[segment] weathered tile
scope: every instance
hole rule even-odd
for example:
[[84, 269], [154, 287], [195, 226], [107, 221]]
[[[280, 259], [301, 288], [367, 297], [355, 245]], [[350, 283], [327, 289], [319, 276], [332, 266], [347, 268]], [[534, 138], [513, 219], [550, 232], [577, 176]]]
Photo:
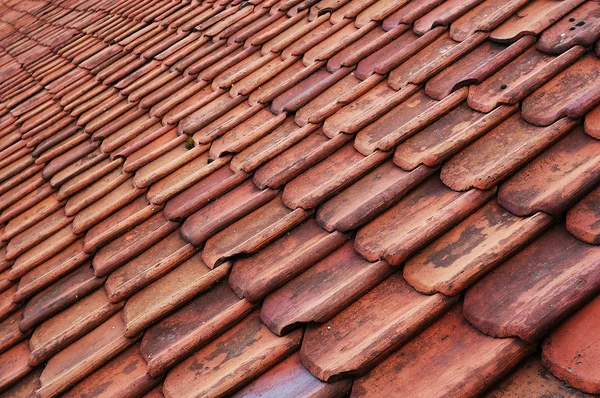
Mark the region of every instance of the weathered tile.
[[320, 229], [313, 220], [309, 220], [295, 228], [254, 255], [239, 259], [235, 262], [229, 278], [229, 284], [236, 294], [252, 302], [258, 302], [269, 293], [286, 283], [328, 255], [339, 247], [347, 240], [347, 236], [338, 232], [328, 233]]
[[42, 371], [42, 368], [38, 368], [29, 372], [27, 375], [20, 377], [18, 382], [8, 389], [2, 393], [0, 393], [0, 397], [5, 398], [29, 398], [35, 395], [35, 391], [39, 388], [39, 377]]
[[281, 197], [278, 196], [271, 201], [215, 235], [206, 242], [202, 255], [203, 260], [209, 267], [213, 268], [232, 256], [244, 253], [252, 253], [265, 246], [273, 240], [290, 230], [307, 218], [311, 213], [301, 209], [290, 210], [281, 203]]
[[593, 55], [587, 55], [559, 74], [524, 100], [522, 104], [522, 114], [524, 119], [532, 124], [544, 126], [551, 124], [560, 118], [565, 116], [576, 119], [582, 116], [600, 102], [600, 91], [597, 87], [600, 80], [600, 60]]
[[538, 211], [543, 211], [552, 215], [558, 216], [571, 206], [589, 190], [597, 184], [599, 176], [598, 171], [600, 167], [600, 142], [585, 134], [579, 126], [523, 168], [501, 186], [498, 195], [498, 200], [501, 205], [514, 214], [522, 216], [530, 215]]
[[139, 350], [139, 345], [134, 345], [123, 352], [99, 369], [79, 383], [69, 391], [63, 395], [64, 397], [103, 396], [112, 396], [126, 398], [131, 398], [138, 397], [147, 392], [160, 381], [151, 377], [148, 373], [146, 363]]
[[479, 137], [502, 122], [517, 110], [517, 106], [500, 106], [489, 114], [485, 114], [474, 111], [464, 103], [458, 106], [442, 117], [402, 143], [396, 149], [394, 155], [394, 163], [405, 170], [412, 170], [422, 165], [433, 167], [439, 166], [441, 163]]
[[600, 365], [597, 360], [600, 350], [594, 331], [600, 326], [599, 320], [600, 308], [600, 295], [568, 319], [550, 334], [543, 344], [542, 359], [543, 364], [558, 378], [569, 385], [589, 394], [600, 394]]
[[441, 170], [440, 177], [444, 184], [455, 190], [464, 191], [474, 187], [483, 190], [487, 190], [492, 188], [529, 162], [536, 156], [570, 131], [577, 123], [573, 120], [564, 118], [547, 127], [538, 127], [525, 122], [518, 112], [490, 131], [446, 162]]
[[429, 245], [419, 253], [407, 261], [403, 270], [404, 277], [415, 289], [426, 294], [431, 294], [439, 292], [449, 296], [457, 295], [531, 241], [551, 223], [551, 217], [543, 213], [537, 213], [527, 218], [516, 217], [499, 206], [496, 201], [492, 200], [455, 227]]
[[596, 295], [600, 286], [600, 247], [587, 244], [575, 239], [560, 224], [548, 231], [512, 258], [505, 262], [467, 291], [465, 296], [464, 313], [469, 322], [480, 330], [492, 336], [503, 337], [517, 336], [526, 341], [533, 342], [546, 333], [558, 322]]
[[417, 132], [435, 121], [465, 100], [469, 91], [465, 88], [461, 88], [440, 101], [434, 100], [427, 96], [423, 90], [419, 91], [407, 98], [401, 103], [358, 132], [354, 141], [354, 145], [358, 151], [365, 155], [369, 154], [377, 150], [388, 151]]
[[457, 19], [484, 0], [468, 0], [464, 1], [458, 0], [448, 0], [443, 2], [435, 8], [414, 22], [414, 32], [421, 35], [432, 29], [436, 26], [448, 26]]
[[428, 81], [425, 86], [425, 91], [427, 95], [435, 99], [440, 100], [444, 98], [453, 91], [461, 87], [480, 83], [525, 51], [535, 42], [535, 36], [527, 35], [511, 45], [505, 45], [487, 40], [479, 46], [439, 73]]
[[543, 32], [537, 45], [537, 48], [545, 52], [553, 54], [558, 54], [563, 52], [576, 45], [589, 46], [593, 44], [598, 38], [600, 34], [600, 5], [595, 1], [587, 1], [580, 6], [566, 15]]
[[355, 247], [358, 252], [369, 261], [384, 259], [393, 265], [400, 265], [419, 249], [435, 237], [448, 230], [481, 207], [496, 191], [483, 191], [475, 189], [462, 193], [453, 191], [444, 186], [437, 176], [432, 176], [424, 183], [403, 198], [394, 206], [360, 229], [356, 236]]
[[295, 353], [259, 377], [247, 386], [232, 396], [236, 398], [248, 398], [252, 397], [275, 398], [286, 396], [318, 397], [329, 398], [347, 395], [350, 391], [351, 385], [351, 379], [346, 379], [331, 383], [325, 383], [316, 378], [301, 364], [299, 354]]
[[0, 354], [6, 351], [15, 345], [27, 336], [21, 331], [19, 327], [19, 323], [22, 317], [22, 310], [17, 310], [5, 318], [0, 322]]
[[21, 330], [28, 331], [38, 324], [80, 299], [104, 283], [104, 279], [95, 277], [91, 268], [88, 264], [84, 264], [74, 271], [59, 279], [53, 284], [37, 294], [29, 300], [24, 309], [23, 314], [23, 318], [20, 323]]
[[116, 313], [108, 320], [51, 358], [47, 363], [45, 368], [40, 377], [41, 385], [36, 394], [42, 398], [58, 396], [73, 386], [131, 345], [136, 340], [125, 338], [122, 333], [124, 326], [120, 313]]
[[302, 323], [317, 322], [325, 322], [375, 286], [392, 272], [392, 267], [384, 261], [371, 263], [365, 260], [354, 251], [352, 241], [350, 241], [316, 264], [265, 298], [261, 312], [261, 318], [273, 333], [280, 335], [287, 334]]
[[545, 368], [537, 357], [531, 357], [520, 364], [513, 372], [484, 395], [485, 398], [507, 398], [529, 396], [554, 396], [564, 398], [591, 398], [577, 390], [566, 385], [556, 378]]
[[378, 364], [383, 358], [416, 335], [449, 308], [456, 300], [439, 294], [429, 296], [420, 294], [407, 284], [399, 273], [395, 273], [327, 322], [321, 325], [307, 327], [300, 353], [301, 361], [313, 375], [324, 381], [334, 380], [351, 375], [361, 375]]
[[95, 274], [98, 276], [106, 276], [120, 266], [129, 260], [142, 253], [179, 227], [177, 223], [167, 221], [159, 212], [132, 229], [121, 235], [99, 250], [94, 257], [92, 262]]
[[452, 397], [476, 396], [482, 393], [520, 362], [533, 348], [516, 338], [496, 339], [483, 334], [469, 325], [462, 315], [460, 304], [455, 307], [419, 335], [390, 356], [369, 373], [354, 381], [351, 397], [381, 396]]
[[243, 321], [176, 367], [168, 374], [163, 387], [163, 392], [167, 398], [179, 397], [183, 398], [201, 395], [208, 393], [219, 395], [230, 394], [278, 363], [298, 348], [302, 338], [302, 331], [298, 330], [284, 337], [278, 337], [272, 334], [260, 321], [258, 310], [246, 317]]
[[[145, 332], [141, 347], [142, 354], [148, 363], [150, 374], [156, 376], [164, 372], [218, 336], [224, 337], [223, 332], [239, 322], [248, 313], [252, 310], [253, 305], [246, 300], [237, 297], [225, 282], [221, 282], [197, 297], [173, 314], [151, 327]], [[224, 340], [228, 343], [232, 340]]]
[[2, 236], [2, 240], [7, 241], [13, 237], [29, 228], [61, 208], [64, 204], [55, 195], [51, 195], [26, 211], [12, 218], [5, 226]]
[[30, 338], [29, 343], [31, 351], [29, 362], [33, 367], [45, 362], [64, 348], [92, 330], [108, 319], [124, 305], [110, 303], [104, 289], [99, 289], [76, 302], [62, 312], [54, 316], [37, 327]]
[[144, 287], [162, 276], [193, 255], [197, 250], [180, 237], [179, 232], [176, 230], [139, 255], [124, 264], [109, 275], [105, 284], [105, 289], [108, 294], [108, 299], [113, 303], [117, 303], [126, 299]]
[[600, 245], [600, 186], [586, 196], [576, 205], [568, 211], [566, 219], [566, 229], [577, 238], [587, 243]]
[[589, 135], [597, 139], [600, 139], [600, 106], [597, 107], [588, 112], [585, 116], [584, 127], [584, 131]]
[[213, 270], [209, 269], [202, 261], [200, 254], [196, 254], [159, 279], [135, 294], [128, 299], [123, 310], [123, 317], [126, 327], [124, 332], [126, 336], [131, 337], [139, 334], [149, 326], [167, 315], [213, 285], [218, 280], [225, 277], [230, 267], [230, 263], [225, 263]]
[[509, 17], [520, 8], [528, 3], [528, 0], [485, 0], [454, 22], [450, 27], [450, 35], [453, 40], [462, 41], [472, 34], [478, 31], [489, 32]]
[[328, 231], [349, 231], [369, 221], [396, 202], [411, 189], [419, 184], [435, 171], [434, 169], [423, 166], [417, 168], [411, 172], [407, 172], [397, 167], [389, 160], [380, 165], [350, 186], [320, 206], [317, 212], [316, 219], [320, 226]]
[[32, 369], [28, 363], [28, 358], [30, 350], [26, 340], [5, 352], [0, 355], [0, 391], [1, 391], [10, 386], [29, 373]]
[[78, 192], [94, 183], [121, 165], [123, 161], [122, 159], [118, 159], [112, 160], [106, 159], [79, 174], [77, 177], [70, 180], [61, 185], [56, 195], [59, 200], [62, 200]]

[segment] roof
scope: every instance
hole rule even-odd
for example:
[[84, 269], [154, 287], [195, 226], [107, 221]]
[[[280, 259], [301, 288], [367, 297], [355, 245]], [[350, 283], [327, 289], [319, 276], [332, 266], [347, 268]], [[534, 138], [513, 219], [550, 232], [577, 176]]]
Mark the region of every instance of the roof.
[[551, 0], [2, 0], [0, 6], [0, 396], [7, 397], [317, 397], [524, 397], [541, 396], [582, 397], [600, 393], [600, 29], [600, 0]]

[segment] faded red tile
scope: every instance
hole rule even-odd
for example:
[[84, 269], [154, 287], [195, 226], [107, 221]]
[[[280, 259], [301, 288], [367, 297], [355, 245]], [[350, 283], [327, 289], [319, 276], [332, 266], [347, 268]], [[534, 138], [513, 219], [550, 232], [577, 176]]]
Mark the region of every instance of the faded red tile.
[[389, 353], [408, 341], [450, 307], [455, 300], [439, 294], [428, 296], [420, 294], [407, 284], [399, 273], [395, 273], [330, 320], [321, 325], [307, 327], [300, 352], [301, 360], [311, 373], [323, 381], [335, 380], [352, 375], [361, 375], [376, 365]]
[[482, 393], [520, 362], [533, 348], [516, 338], [496, 339], [483, 334], [471, 327], [462, 315], [461, 306], [457, 304], [454, 308], [364, 376], [354, 381], [351, 397], [382, 396], [457, 397], [476, 396]]
[[1, 391], [15, 383], [28, 374], [33, 369], [28, 365], [29, 348], [26, 340], [5, 352], [0, 355], [0, 391]]
[[0, 395], [3, 398], [29, 398], [34, 396], [35, 392], [39, 387], [39, 377], [43, 369], [39, 368], [31, 371], [26, 375], [19, 378], [19, 381], [11, 387], [2, 393]]
[[375, 286], [392, 272], [392, 267], [384, 261], [370, 263], [362, 258], [355, 252], [352, 241], [347, 243], [319, 262], [265, 298], [261, 312], [261, 318], [273, 333], [283, 336], [303, 323], [316, 322], [325, 322]]
[[19, 323], [22, 317], [22, 310], [17, 310], [3, 319], [0, 323], [0, 353], [4, 352], [11, 348], [25, 338], [27, 336], [19, 329]]
[[523, 120], [519, 113], [515, 114], [454, 156], [442, 167], [440, 175], [441, 179], [446, 185], [455, 190], [462, 191], [470, 189], [474, 187], [483, 190], [491, 189], [514, 172], [531, 161], [535, 156], [542, 152], [567, 133], [575, 126], [576, 121], [566, 118], [561, 119], [550, 126], [544, 128], [531, 125]]
[[600, 139], [600, 106], [597, 107], [588, 112], [585, 116], [584, 131], [589, 135], [597, 139]]
[[[225, 282], [221, 282], [205, 292], [168, 317], [151, 327], [145, 332], [141, 347], [142, 354], [148, 363], [150, 374], [156, 376], [166, 371], [215, 338], [222, 339], [225, 331], [240, 321], [248, 313], [252, 310], [253, 305], [246, 300], [237, 297]], [[232, 340], [223, 340], [229, 343]]]
[[542, 33], [537, 45], [537, 48], [545, 52], [553, 54], [558, 54], [563, 52], [576, 45], [591, 46], [598, 38], [600, 34], [600, 4], [595, 1], [587, 1], [574, 10], [569, 12], [561, 19]]
[[557, 377], [569, 385], [589, 394], [600, 394], [600, 365], [598, 361], [600, 354], [600, 347], [594, 332], [600, 325], [599, 319], [600, 309], [600, 295], [568, 319], [550, 334], [543, 344], [542, 357], [543, 364]]
[[258, 311], [251, 314], [236, 326], [202, 349], [172, 370], [164, 381], [163, 392], [167, 398], [179, 397], [183, 398], [201, 395], [209, 392], [216, 395], [223, 394], [230, 394], [280, 362], [293, 352], [300, 344], [302, 337], [302, 331], [298, 330], [284, 337], [278, 337], [272, 334], [260, 321]]
[[525, 216], [541, 211], [557, 216], [572, 205], [598, 182], [598, 170], [600, 166], [600, 142], [585, 134], [580, 127], [576, 128], [518, 172], [501, 186], [498, 195], [499, 204], [516, 215]]
[[576, 205], [568, 211], [566, 219], [566, 227], [569, 232], [582, 241], [592, 244], [600, 245], [600, 186], [586, 196]]
[[595, 296], [600, 286], [600, 248], [579, 241], [570, 235], [560, 224], [548, 231], [512, 258], [505, 262], [467, 291], [465, 298], [464, 313], [469, 322], [482, 331], [492, 336], [503, 337], [517, 336], [526, 341], [533, 342], [546, 333], [558, 322]]
[[600, 60], [593, 55], [587, 55], [559, 74], [524, 100], [522, 104], [522, 114], [524, 119], [533, 124], [544, 126], [551, 124], [560, 118], [565, 116], [576, 119], [582, 116], [600, 102], [600, 91], [597, 84], [600, 80]]
[[433, 176], [415, 190], [408, 194], [395, 205], [359, 230], [356, 237], [355, 246], [356, 250], [369, 261], [384, 259], [393, 265], [400, 265], [409, 257], [433, 238], [451, 228], [479, 208], [493, 195], [494, 191], [482, 191], [475, 189], [462, 193], [453, 191], [444, 186], [437, 176]]
[[531, 241], [552, 222], [551, 217], [541, 212], [527, 218], [516, 217], [499, 206], [493, 199], [488, 203], [406, 262], [403, 271], [405, 279], [419, 291], [428, 294], [440, 292], [449, 296], [457, 295]]
[[458, 0], [446, 0], [423, 16], [414, 22], [414, 32], [421, 35], [432, 29], [436, 26], [448, 26], [457, 19], [484, 0], [468, 0], [464, 1]]

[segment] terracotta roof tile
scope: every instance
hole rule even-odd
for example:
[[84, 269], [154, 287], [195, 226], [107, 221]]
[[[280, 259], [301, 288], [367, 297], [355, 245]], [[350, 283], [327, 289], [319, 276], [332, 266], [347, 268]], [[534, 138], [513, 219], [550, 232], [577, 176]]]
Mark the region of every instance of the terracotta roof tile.
[[592, 244], [600, 244], [600, 214], [598, 214], [600, 195], [600, 188], [596, 188], [581, 201], [568, 211], [566, 219], [566, 227], [569, 232], [582, 241]]

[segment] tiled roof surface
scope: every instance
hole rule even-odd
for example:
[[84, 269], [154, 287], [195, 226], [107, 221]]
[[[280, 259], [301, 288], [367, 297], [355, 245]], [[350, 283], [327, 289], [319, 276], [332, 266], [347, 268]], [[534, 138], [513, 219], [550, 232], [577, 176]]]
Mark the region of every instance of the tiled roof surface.
[[0, 396], [5, 397], [325, 397], [586, 397], [600, 391], [600, 0], [0, 0]]

